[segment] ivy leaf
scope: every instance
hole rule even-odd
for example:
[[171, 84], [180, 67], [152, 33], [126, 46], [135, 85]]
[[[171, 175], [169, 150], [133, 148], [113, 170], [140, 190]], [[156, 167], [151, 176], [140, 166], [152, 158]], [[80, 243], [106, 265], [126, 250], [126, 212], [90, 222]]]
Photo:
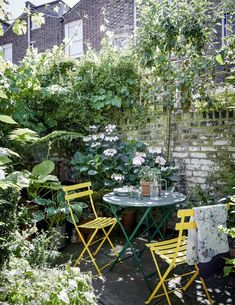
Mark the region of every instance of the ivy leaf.
[[[7, 97], [7, 96], [3, 90], [0, 90], [0, 98], [6, 99]], [[0, 34], [0, 36], [1, 36], [1, 35]]]
[[36, 13], [34, 13], [31, 17], [33, 23], [38, 27], [39, 27], [43, 24], [45, 24], [45, 19], [42, 13], [38, 12]]
[[0, 121], [8, 124], [15, 124], [13, 125], [18, 124], [17, 122], [13, 120], [10, 116], [4, 115], [0, 115]]
[[13, 32], [17, 34], [18, 35], [22, 35], [26, 34], [27, 30], [27, 24], [25, 20], [20, 20], [18, 19], [14, 22], [13, 27]]
[[216, 56], [216, 60], [220, 65], [224, 65], [224, 60], [221, 54], [219, 54]]

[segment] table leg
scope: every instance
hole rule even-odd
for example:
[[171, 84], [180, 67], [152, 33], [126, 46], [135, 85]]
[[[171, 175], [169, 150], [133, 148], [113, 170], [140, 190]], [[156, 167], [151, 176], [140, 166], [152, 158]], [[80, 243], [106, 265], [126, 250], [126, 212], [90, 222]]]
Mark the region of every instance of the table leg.
[[156, 235], [159, 234], [162, 240], [164, 240], [164, 238], [160, 230], [165, 222], [168, 220], [174, 209], [175, 208], [169, 207], [165, 213], [163, 213], [163, 216], [161, 222], [158, 224], [157, 224], [155, 219], [153, 219], [153, 216], [151, 216], [154, 223], [155, 223], [156, 227], [155, 231], [154, 232], [151, 236], [151, 240], [153, 240]]
[[148, 216], [151, 210], [151, 207], [147, 208], [145, 212], [139, 221], [137, 225], [130, 236], [128, 236], [116, 212], [115, 208], [110, 204], [111, 211], [117, 220], [118, 223], [123, 233], [126, 240], [126, 242], [118, 256], [114, 261], [111, 266], [110, 270], [114, 269], [113, 268], [120, 259], [125, 252], [128, 247], [130, 247], [136, 262], [137, 267], [138, 267], [140, 272], [141, 272], [146, 283], [151, 292], [151, 288], [145, 275], [141, 262], [136, 253], [132, 244], [132, 240], [135, 236], [138, 230]]

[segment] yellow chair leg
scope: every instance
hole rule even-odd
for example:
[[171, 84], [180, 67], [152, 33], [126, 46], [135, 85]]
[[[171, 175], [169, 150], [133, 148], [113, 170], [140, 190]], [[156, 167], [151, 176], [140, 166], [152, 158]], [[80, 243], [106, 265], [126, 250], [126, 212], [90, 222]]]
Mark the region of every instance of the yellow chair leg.
[[102, 246], [107, 239], [109, 243], [116, 256], [118, 256], [118, 254], [115, 249], [109, 237], [109, 235], [112, 231], [114, 227], [116, 224], [115, 222], [111, 227], [107, 233], [103, 227], [102, 230], [105, 236], [104, 238], [99, 245], [93, 254], [95, 256], [99, 251]]
[[92, 254], [89, 249], [89, 246], [94, 238], [98, 230], [97, 228], [93, 233], [88, 242], [86, 243], [79, 230], [78, 229], [79, 235], [84, 245], [84, 249], [83, 250], [76, 261], [74, 265], [75, 267], [78, 264], [85, 252], [86, 251], [87, 251], [97, 271], [101, 276], [102, 274], [93, 256], [92, 255]]
[[166, 271], [162, 277], [155, 255], [151, 249], [152, 257], [153, 255], [153, 260], [155, 264], [158, 274], [160, 281], [155, 288], [149, 298], [145, 303], [145, 304], [149, 304], [152, 300], [161, 286], [163, 287], [164, 291], [167, 301], [168, 305], [172, 305], [170, 299], [165, 285], [164, 282], [166, 278], [170, 272], [172, 268], [171, 264]]
[[196, 270], [193, 274], [192, 276], [182, 289], [184, 291], [186, 291], [190, 285], [191, 285], [198, 275], [198, 271]]
[[[208, 300], [209, 304], [212, 305], [213, 305], [213, 302], [211, 298], [205, 283], [203, 278], [201, 277], [199, 277], [200, 281], [202, 285]], [[198, 272], [199, 274], [199, 269], [197, 265], [198, 264], [195, 264], [195, 268]]]
[[200, 277], [200, 280], [203, 287], [209, 303], [211, 305], [213, 305], [213, 302], [211, 298], [207, 288], [205, 284], [204, 279]]

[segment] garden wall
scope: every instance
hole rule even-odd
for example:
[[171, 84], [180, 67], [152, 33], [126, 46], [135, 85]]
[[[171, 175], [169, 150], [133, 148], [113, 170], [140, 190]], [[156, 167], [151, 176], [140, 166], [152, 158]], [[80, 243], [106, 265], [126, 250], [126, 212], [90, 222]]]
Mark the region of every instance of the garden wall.
[[[204, 190], [207, 186], [206, 178], [218, 168], [217, 161], [223, 158], [232, 158], [235, 162], [235, 111], [226, 111], [210, 113], [196, 113], [174, 114], [171, 120], [171, 157], [175, 160], [180, 178], [180, 185], [183, 191], [188, 191], [194, 184], [200, 184]], [[127, 125], [127, 133], [130, 138], [137, 138], [146, 142], [153, 146], [164, 150], [167, 143], [168, 127], [168, 117], [166, 114], [156, 115], [156, 120], [144, 126], [134, 128], [130, 125]]]

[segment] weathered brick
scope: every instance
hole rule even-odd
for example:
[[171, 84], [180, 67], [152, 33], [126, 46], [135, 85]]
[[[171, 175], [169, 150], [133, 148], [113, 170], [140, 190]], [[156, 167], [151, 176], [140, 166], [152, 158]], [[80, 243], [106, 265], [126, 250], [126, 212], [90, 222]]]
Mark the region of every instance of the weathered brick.
[[216, 151], [216, 148], [214, 147], [202, 146], [201, 149], [201, 151], [212, 152]]
[[190, 156], [193, 158], [206, 158], [206, 156], [207, 158], [206, 153], [201, 153], [193, 152], [195, 153], [190, 153]]

